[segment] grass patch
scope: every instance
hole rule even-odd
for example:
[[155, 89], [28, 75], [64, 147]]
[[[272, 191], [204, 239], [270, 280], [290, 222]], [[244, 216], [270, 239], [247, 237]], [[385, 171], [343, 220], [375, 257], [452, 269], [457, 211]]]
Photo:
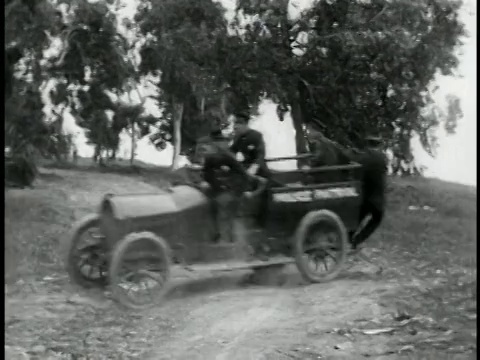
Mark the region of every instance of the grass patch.
[[[384, 302], [397, 311], [404, 312], [416, 316], [420, 315], [433, 319], [432, 325], [439, 331], [443, 329], [451, 332], [450, 343], [476, 350], [476, 310], [477, 266], [476, 249], [477, 245], [476, 232], [476, 188], [428, 179], [421, 179], [416, 181], [397, 180], [392, 182], [389, 195], [389, 203], [386, 218], [380, 229], [372, 238], [372, 246], [381, 249], [381, 255], [391, 271], [389, 276], [392, 281], [401, 282], [405, 284], [401, 292], [385, 296]], [[419, 207], [426, 205], [431, 206], [431, 210], [408, 210], [411, 205]], [[439, 349], [446, 344], [438, 343]]]
[[165, 186], [165, 180], [155, 174], [150, 174], [150, 184], [144, 182], [141, 174], [127, 176], [114, 173], [57, 169], [42, 169], [34, 188], [21, 190], [11, 189], [5, 191], [5, 280], [10, 283], [22, 277], [41, 276], [55, 272], [63, 272], [63, 263], [62, 244], [66, 241], [71, 227], [73, 223], [88, 214], [96, 211], [103, 196], [107, 193], [137, 193], [157, 191], [159, 186]]

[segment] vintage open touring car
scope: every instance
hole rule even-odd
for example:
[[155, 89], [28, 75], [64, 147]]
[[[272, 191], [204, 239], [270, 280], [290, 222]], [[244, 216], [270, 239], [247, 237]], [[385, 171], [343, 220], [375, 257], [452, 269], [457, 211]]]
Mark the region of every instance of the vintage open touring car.
[[[159, 303], [170, 288], [172, 267], [188, 264], [190, 269], [201, 271], [201, 264], [217, 265], [218, 270], [247, 268], [256, 269], [295, 263], [304, 279], [312, 283], [327, 281], [336, 277], [344, 265], [348, 248], [348, 232], [357, 229], [361, 195], [359, 177], [360, 165], [352, 163], [347, 165], [278, 172], [273, 171], [266, 221], [260, 231], [253, 225], [260, 193], [265, 190], [260, 188], [255, 192], [258, 196], [242, 200], [245, 210], [233, 221], [235, 228], [235, 242], [213, 241], [216, 234], [215, 219], [211, 212], [212, 200], [206, 193], [195, 186], [178, 184], [157, 193], [106, 195], [101, 202], [98, 212], [88, 216], [75, 225], [68, 244], [66, 264], [71, 281], [84, 287], [109, 286], [116, 301], [130, 308], [141, 309]], [[248, 244], [259, 237], [268, 250], [268, 259], [258, 259]], [[330, 173], [342, 174], [340, 181], [330, 182], [323, 181]], [[299, 157], [287, 157], [267, 160], [268, 162], [294, 160]]]

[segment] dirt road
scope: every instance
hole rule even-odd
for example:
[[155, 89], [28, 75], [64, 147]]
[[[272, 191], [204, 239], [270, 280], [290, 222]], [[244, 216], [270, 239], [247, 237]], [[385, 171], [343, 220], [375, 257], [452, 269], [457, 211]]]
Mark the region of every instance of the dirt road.
[[[125, 312], [108, 300], [108, 296], [97, 291], [75, 293], [74, 289], [64, 284], [64, 279], [45, 279], [43, 288], [32, 289], [24, 285], [22, 298], [18, 293], [6, 298], [6, 345], [16, 345], [7, 349], [15, 354], [11, 359], [19, 358], [21, 352], [46, 358], [81, 358], [88, 355], [92, 359], [122, 358], [190, 360], [199, 359], [237, 360], [254, 359], [320, 359], [334, 357], [357, 358], [358, 354], [366, 357], [395, 354], [409, 348], [392, 340], [394, 332], [405, 332], [401, 328], [389, 330], [385, 322], [392, 321], [392, 309], [382, 305], [382, 296], [397, 291], [399, 285], [373, 276], [371, 269], [360, 263], [354, 269], [363, 271], [363, 275], [357, 271], [345, 273], [344, 278], [327, 284], [305, 286], [293, 268], [286, 270], [286, 283], [281, 286], [266, 283], [261, 285], [242, 284], [243, 272], [220, 277], [211, 275], [198, 277], [193, 281], [177, 276], [175, 280], [178, 284], [163, 306], [142, 312]], [[387, 332], [374, 335], [366, 335], [362, 333], [366, 328]]]
[[[157, 349], [153, 349], [148, 355], [148, 359], [206, 359], [229, 360], [262, 359], [288, 359], [295, 356], [300, 359], [318, 359], [328, 355], [349, 355], [353, 350], [353, 343], [350, 347], [344, 342], [350, 339], [334, 334], [334, 330], [361, 318], [376, 318], [383, 312], [378, 303], [379, 291], [387, 290], [389, 285], [371, 281], [361, 281], [344, 280], [335, 283], [305, 287], [298, 285], [288, 285], [284, 287], [255, 287], [247, 289], [237, 289], [209, 295], [201, 299], [181, 301], [167, 305], [169, 312], [181, 312], [186, 314], [182, 327], [175, 332]], [[340, 343], [345, 343], [344, 348], [334, 349]], [[386, 347], [375, 349], [380, 353], [386, 351]]]

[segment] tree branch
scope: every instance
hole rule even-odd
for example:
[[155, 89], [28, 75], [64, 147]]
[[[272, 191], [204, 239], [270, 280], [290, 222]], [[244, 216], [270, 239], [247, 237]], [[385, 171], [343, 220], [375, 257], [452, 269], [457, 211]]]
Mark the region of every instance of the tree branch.
[[63, 52], [60, 55], [60, 57], [54, 65], [56, 67], [58, 67], [62, 65], [65, 58], [65, 57], [70, 49], [70, 38], [74, 31], [81, 29], [82, 28], [78, 26], [70, 29], [68, 31], [65, 37], [63, 42], [64, 48]]
[[21, 0], [13, 0], [12, 2], [8, 3], [5, 7], [5, 18], [9, 18], [11, 13], [17, 4], [21, 2]]
[[370, 19], [369, 22], [373, 22], [381, 16], [385, 12], [388, 7], [388, 6], [389, 5], [385, 4], [382, 10], [377, 14]]

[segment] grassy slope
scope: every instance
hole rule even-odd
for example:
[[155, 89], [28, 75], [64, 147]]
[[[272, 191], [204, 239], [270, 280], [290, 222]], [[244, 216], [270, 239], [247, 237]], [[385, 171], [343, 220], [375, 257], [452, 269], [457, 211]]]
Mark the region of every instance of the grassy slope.
[[[156, 187], [142, 182], [143, 176], [137, 171], [129, 171], [128, 177], [119, 173], [128, 171], [120, 168], [112, 173], [91, 168], [83, 168], [81, 172], [64, 169], [57, 169], [43, 170], [33, 189], [17, 190], [5, 190], [5, 259], [6, 279], [9, 283], [18, 277], [33, 275], [42, 276], [52, 271], [63, 271], [60, 250], [60, 245], [65, 238], [72, 224], [88, 213], [95, 212], [103, 195], [107, 193], [130, 193], [155, 191]], [[149, 178], [149, 183], [161, 186], [164, 182], [162, 175], [163, 170], [149, 172], [144, 176]]]
[[[384, 276], [406, 284], [402, 292], [384, 299], [385, 304], [393, 305], [398, 311], [414, 316], [419, 314], [436, 320], [425, 327], [439, 331], [446, 331], [444, 340], [434, 344], [424, 343], [425, 350], [435, 347], [441, 349], [451, 348], [452, 341], [458, 349], [467, 348], [476, 342], [476, 270], [477, 266], [476, 249], [477, 244], [476, 231], [477, 218], [476, 201], [476, 188], [431, 179], [411, 180], [392, 180], [389, 195], [389, 207], [386, 219], [379, 232], [372, 239], [372, 246], [380, 250], [381, 256], [390, 270]], [[410, 205], [428, 205], [435, 211], [407, 210]]]
[[[455, 346], [473, 346], [476, 330], [476, 188], [425, 179], [412, 181], [392, 180], [389, 195], [389, 207], [386, 218], [381, 228], [371, 240], [370, 246], [379, 250], [380, 258], [389, 266], [383, 277], [406, 284], [404, 290], [393, 298], [384, 298], [385, 303], [411, 315], [420, 314], [435, 319], [435, 325], [455, 330]], [[165, 169], [125, 175], [93, 171], [58, 170], [45, 170], [35, 189], [6, 191], [5, 210], [5, 258], [6, 280], [11, 284], [19, 281], [34, 284], [47, 275], [64, 275], [59, 250], [71, 224], [79, 218], [95, 209], [102, 195], [108, 192], [149, 192], [156, 188], [150, 184], [162, 185]], [[409, 205], [428, 205], [436, 211], [417, 210], [408, 210]]]

